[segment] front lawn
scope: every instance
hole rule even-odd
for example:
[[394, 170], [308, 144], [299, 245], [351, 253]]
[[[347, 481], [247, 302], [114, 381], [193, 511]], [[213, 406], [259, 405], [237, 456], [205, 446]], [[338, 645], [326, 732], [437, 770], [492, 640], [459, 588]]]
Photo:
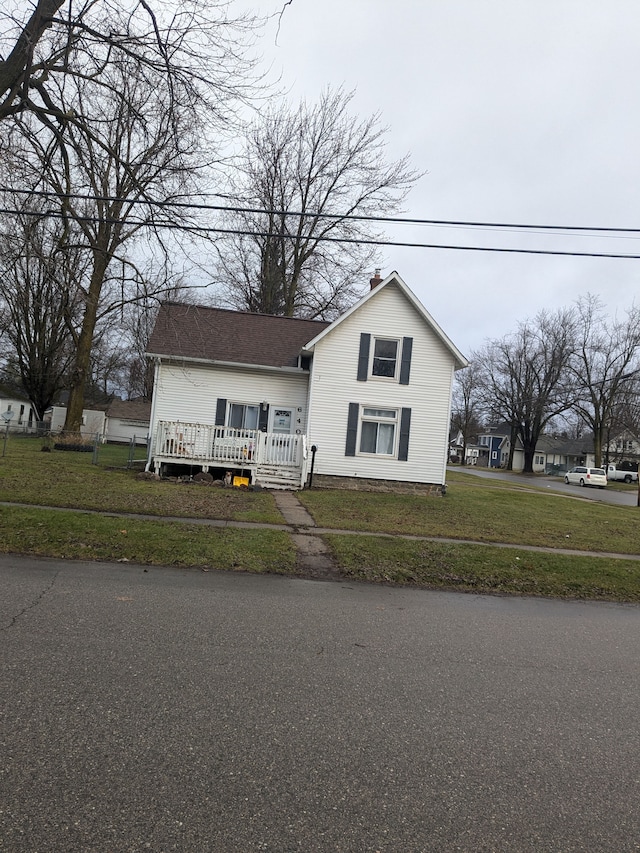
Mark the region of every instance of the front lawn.
[[640, 510], [636, 507], [617, 507], [519, 486], [513, 487], [506, 481], [487, 481], [474, 478], [469, 482], [455, 482], [449, 486], [446, 496], [435, 498], [412, 495], [312, 489], [299, 494], [300, 499], [312, 515], [318, 526], [337, 529], [451, 538], [485, 542], [497, 542], [584, 550], [640, 554]]
[[289, 574], [295, 574], [296, 553], [290, 536], [279, 530], [216, 528], [182, 522], [153, 521], [79, 513], [74, 511], [0, 506], [0, 552], [71, 559], [114, 561], [182, 567]]
[[114, 512], [137, 513], [159, 516], [222, 519], [268, 523], [282, 523], [282, 517], [276, 508], [272, 496], [266, 492], [257, 492], [192, 483], [178, 484], [174, 482], [140, 479], [134, 470], [119, 469], [113, 470], [93, 465], [91, 454], [58, 451], [42, 452], [43, 442], [39, 439], [10, 436], [5, 457], [0, 457], [0, 501]]
[[640, 602], [640, 561], [534, 552], [482, 545], [464, 545], [377, 537], [331, 534], [325, 537], [345, 577], [372, 582], [419, 586], [480, 593], [529, 595]]

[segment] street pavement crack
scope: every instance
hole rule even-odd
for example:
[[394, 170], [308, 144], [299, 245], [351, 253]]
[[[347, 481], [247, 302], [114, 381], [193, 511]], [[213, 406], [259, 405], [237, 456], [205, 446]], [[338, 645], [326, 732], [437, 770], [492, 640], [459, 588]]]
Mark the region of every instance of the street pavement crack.
[[54, 587], [60, 572], [55, 572], [49, 584], [43, 588], [35, 599], [20, 610], [12, 617], [8, 624], [0, 627], [0, 632], [4, 632], [13, 628], [22, 617], [27, 613], [36, 608], [40, 605], [44, 598]]

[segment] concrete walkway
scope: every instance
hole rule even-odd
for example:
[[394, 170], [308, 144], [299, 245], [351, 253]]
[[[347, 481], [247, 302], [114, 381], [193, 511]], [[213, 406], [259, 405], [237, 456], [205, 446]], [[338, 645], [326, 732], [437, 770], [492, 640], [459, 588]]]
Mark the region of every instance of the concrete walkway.
[[293, 491], [286, 491], [275, 490], [271, 492], [277, 507], [288, 525], [294, 528], [292, 534], [292, 539], [297, 551], [297, 565], [300, 570], [315, 577], [339, 577], [339, 572], [325, 543], [319, 535], [317, 531], [309, 532], [316, 527], [314, 519], [302, 505]]

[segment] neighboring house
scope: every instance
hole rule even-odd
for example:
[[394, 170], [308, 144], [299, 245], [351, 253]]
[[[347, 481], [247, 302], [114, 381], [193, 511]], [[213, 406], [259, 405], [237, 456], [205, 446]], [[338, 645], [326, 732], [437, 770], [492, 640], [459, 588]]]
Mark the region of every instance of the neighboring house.
[[[82, 435], [88, 438], [93, 438], [97, 436], [102, 441], [105, 434], [106, 415], [105, 411], [93, 409], [83, 409], [82, 421], [80, 431]], [[52, 406], [44, 413], [44, 423], [51, 433], [58, 433], [63, 430], [66, 418], [67, 409], [63, 406]]]
[[629, 430], [624, 430], [614, 436], [610, 437], [603, 447], [603, 462], [619, 464], [621, 462], [630, 462], [634, 464], [640, 460], [640, 438], [635, 434]]
[[503, 424], [489, 426], [479, 433], [477, 438], [478, 454], [477, 465], [492, 468], [503, 468], [507, 466], [509, 458], [511, 429], [509, 424]]
[[459, 462], [464, 451], [464, 437], [461, 430], [459, 430], [450, 432], [449, 439], [449, 460]]
[[417, 484], [441, 489], [445, 482], [453, 374], [468, 364], [396, 272], [384, 279], [372, 278], [370, 291], [333, 323], [245, 313], [173, 303], [162, 305], [146, 354], [156, 364], [148, 466], [159, 472], [181, 463], [183, 468], [234, 472], [268, 487], [300, 488], [312, 476], [314, 485], [343, 485], [374, 488], [383, 483]]
[[[583, 465], [594, 466], [594, 459], [593, 436], [589, 435], [579, 439], [572, 439], [543, 435], [541, 435], [536, 445], [533, 461], [533, 473], [561, 473], [577, 465]], [[518, 438], [514, 452], [513, 467], [514, 471], [522, 470], [524, 466], [524, 453], [520, 439]]]
[[24, 431], [26, 432], [35, 431], [37, 427], [37, 419], [36, 410], [26, 396], [20, 394], [13, 390], [0, 385], [0, 414], [12, 413], [12, 417], [5, 419], [0, 417], [0, 428], [5, 429], [8, 421], [9, 431]]
[[464, 452], [464, 465], [477, 465], [480, 453], [480, 448], [476, 443], [468, 441], [465, 446], [463, 431], [459, 430], [450, 434], [449, 447], [449, 462], [461, 463]]
[[[587, 435], [578, 439], [557, 438], [552, 436], [541, 435], [536, 445], [533, 461], [533, 473], [559, 473], [577, 465], [594, 465], [593, 435]], [[478, 464], [493, 468], [504, 468], [508, 465], [511, 442], [511, 430], [508, 422], [488, 427], [477, 436], [480, 453]], [[524, 469], [524, 452], [521, 440], [517, 437], [513, 451], [512, 470], [516, 472]]]
[[129, 442], [134, 439], [137, 444], [146, 444], [150, 425], [151, 402], [143, 398], [124, 401], [116, 398], [110, 403], [106, 413], [105, 437], [108, 442]]

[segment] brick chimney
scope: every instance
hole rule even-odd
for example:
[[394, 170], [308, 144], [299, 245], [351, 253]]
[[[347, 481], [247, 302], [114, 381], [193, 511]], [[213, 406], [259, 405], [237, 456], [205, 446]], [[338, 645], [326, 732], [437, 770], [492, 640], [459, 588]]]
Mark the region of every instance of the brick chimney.
[[380, 275], [380, 269], [376, 269], [374, 275], [370, 280], [370, 285], [371, 291], [383, 281], [382, 277]]

